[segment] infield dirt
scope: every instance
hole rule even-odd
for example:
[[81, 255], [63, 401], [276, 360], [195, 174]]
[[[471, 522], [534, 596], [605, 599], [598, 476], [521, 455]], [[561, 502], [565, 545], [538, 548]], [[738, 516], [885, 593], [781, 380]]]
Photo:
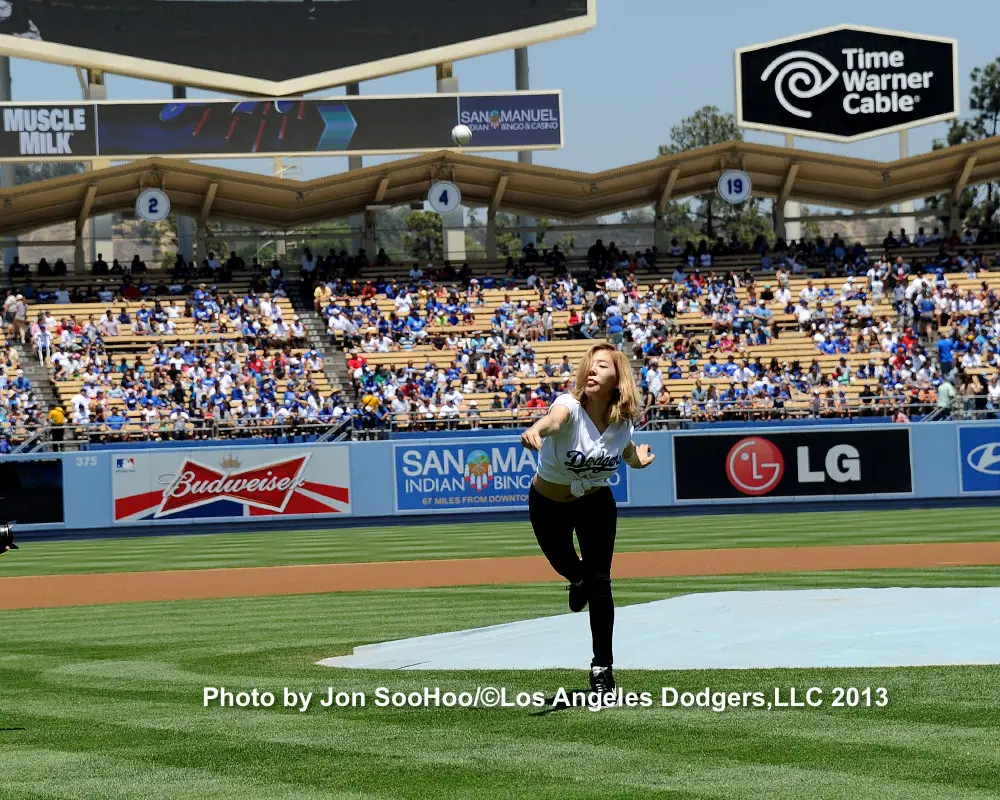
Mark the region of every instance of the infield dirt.
[[[562, 581], [542, 556], [523, 557], [382, 562], [146, 572], [29, 576], [0, 579], [0, 610], [141, 602], [269, 596]], [[612, 574], [617, 579], [878, 569], [914, 569], [939, 567], [1000, 565], [1000, 542], [985, 543], [919, 544], [687, 550], [623, 553], [616, 555]]]

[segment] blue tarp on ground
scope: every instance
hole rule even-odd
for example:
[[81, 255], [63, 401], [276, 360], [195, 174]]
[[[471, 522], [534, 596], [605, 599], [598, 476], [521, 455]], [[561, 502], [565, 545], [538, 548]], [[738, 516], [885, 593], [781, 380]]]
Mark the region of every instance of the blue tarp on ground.
[[[732, 592], [694, 594], [616, 609], [615, 667], [625, 669], [655, 670], [926, 666], [945, 665], [1000, 664], [1000, 588], [891, 588]], [[352, 655], [321, 660], [320, 665], [356, 669], [489, 670], [580, 669], [590, 664], [591, 644], [588, 614], [582, 612], [358, 647]], [[565, 592], [553, 589], [553, 602], [564, 601]]]

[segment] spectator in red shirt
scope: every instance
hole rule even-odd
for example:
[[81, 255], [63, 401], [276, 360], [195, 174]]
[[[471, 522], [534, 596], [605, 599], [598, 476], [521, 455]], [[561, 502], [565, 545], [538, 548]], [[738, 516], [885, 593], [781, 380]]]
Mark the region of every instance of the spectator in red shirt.
[[366, 358], [361, 353], [357, 352], [352, 354], [351, 358], [348, 360], [347, 365], [352, 373], [359, 369], [363, 369], [367, 363]]

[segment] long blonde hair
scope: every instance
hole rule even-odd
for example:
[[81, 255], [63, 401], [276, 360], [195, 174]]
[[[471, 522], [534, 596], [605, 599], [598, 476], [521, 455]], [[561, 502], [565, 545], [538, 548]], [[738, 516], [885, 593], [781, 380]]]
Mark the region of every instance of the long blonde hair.
[[609, 342], [599, 342], [591, 347], [584, 355], [580, 362], [577, 372], [572, 396], [585, 406], [587, 402], [586, 387], [587, 377], [591, 368], [592, 361], [597, 352], [606, 351], [610, 354], [616, 371], [617, 386], [607, 410], [607, 420], [610, 425], [625, 422], [636, 422], [640, 417], [641, 402], [630, 363], [626, 355]]

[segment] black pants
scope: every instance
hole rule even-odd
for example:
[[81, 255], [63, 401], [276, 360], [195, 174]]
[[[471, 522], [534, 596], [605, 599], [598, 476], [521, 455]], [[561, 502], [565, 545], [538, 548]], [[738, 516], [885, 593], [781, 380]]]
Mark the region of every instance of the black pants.
[[[583, 581], [589, 597], [589, 609], [594, 655], [592, 666], [611, 666], [613, 662], [612, 642], [614, 619], [614, 606], [611, 585], [611, 569], [616, 535], [617, 507], [610, 488], [603, 488], [587, 496], [566, 503], [549, 500], [532, 487], [529, 493], [529, 516], [536, 538], [544, 554], [556, 572], [571, 582]], [[573, 540], [574, 528], [579, 542], [580, 554], [578, 558]]]

